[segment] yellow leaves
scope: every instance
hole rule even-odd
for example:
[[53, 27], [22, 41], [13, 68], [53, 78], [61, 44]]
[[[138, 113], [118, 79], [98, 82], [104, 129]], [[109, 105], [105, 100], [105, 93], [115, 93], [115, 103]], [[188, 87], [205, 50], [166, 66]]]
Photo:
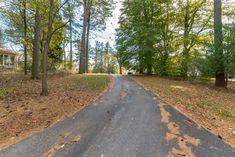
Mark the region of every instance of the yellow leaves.
[[24, 46], [29, 47], [30, 46], [30, 42], [27, 41], [23, 39], [20, 40], [20, 41]]

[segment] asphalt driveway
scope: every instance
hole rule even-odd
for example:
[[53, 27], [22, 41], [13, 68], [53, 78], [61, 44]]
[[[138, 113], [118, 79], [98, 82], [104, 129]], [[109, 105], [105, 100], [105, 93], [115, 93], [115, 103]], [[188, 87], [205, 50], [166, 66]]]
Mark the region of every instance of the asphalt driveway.
[[166, 104], [149, 91], [147, 91], [129, 78], [122, 76], [113, 76], [114, 80], [114, 85], [98, 102], [87, 107], [72, 117], [59, 122], [53, 126], [6, 149], [0, 151], [0, 157], [49, 157], [53, 156], [58, 157], [175, 157], [187, 156], [190, 157], [235, 157], [235, 150], [221, 140], [216, 136], [204, 129], [200, 128], [196, 124], [167, 104]]

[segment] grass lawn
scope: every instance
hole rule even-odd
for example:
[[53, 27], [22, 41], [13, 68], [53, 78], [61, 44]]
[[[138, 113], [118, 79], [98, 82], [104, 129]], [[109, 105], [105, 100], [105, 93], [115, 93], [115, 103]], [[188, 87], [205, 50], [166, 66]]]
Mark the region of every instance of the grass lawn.
[[213, 82], [207, 81], [200, 82], [198, 81], [183, 81], [167, 79], [151, 76], [152, 77], [144, 76], [133, 76], [132, 78], [146, 88], [152, 91], [165, 101], [170, 104], [183, 113], [192, 119], [196, 122], [201, 126], [209, 130], [220, 137], [225, 141], [235, 147], [235, 82], [230, 83], [227, 89], [215, 88]]
[[64, 77], [57, 75], [50, 76], [48, 82], [50, 95], [47, 97], [40, 97], [41, 85], [41, 80], [34, 81], [19, 74], [0, 75], [0, 86], [1, 84], [0, 93], [0, 149], [10, 145], [43, 129], [66, 117], [71, 116], [86, 106], [95, 101], [108, 86], [111, 78], [106, 75], [72, 75]]

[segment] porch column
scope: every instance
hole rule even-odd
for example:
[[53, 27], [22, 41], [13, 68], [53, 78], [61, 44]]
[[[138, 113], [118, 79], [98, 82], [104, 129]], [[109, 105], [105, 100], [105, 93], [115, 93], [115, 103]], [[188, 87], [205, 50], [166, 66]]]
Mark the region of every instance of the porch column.
[[17, 55], [15, 56], [16, 68], [18, 68], [18, 56]]
[[1, 63], [0, 63], [3, 67], [3, 62], [4, 62], [3, 58], [3, 54], [0, 54], [0, 56], [2, 59]]
[[5, 64], [5, 55], [3, 53], [3, 67]]
[[11, 57], [12, 56], [8, 55], [8, 63], [9, 61], [8, 65], [10, 68], [11, 64]]

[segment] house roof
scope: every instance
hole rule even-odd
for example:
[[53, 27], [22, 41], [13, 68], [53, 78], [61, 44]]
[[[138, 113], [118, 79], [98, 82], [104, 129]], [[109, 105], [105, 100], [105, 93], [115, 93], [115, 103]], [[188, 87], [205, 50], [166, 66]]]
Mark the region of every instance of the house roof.
[[0, 48], [0, 54], [13, 55], [17, 55], [19, 54], [15, 51], [10, 49], [3, 48]]

